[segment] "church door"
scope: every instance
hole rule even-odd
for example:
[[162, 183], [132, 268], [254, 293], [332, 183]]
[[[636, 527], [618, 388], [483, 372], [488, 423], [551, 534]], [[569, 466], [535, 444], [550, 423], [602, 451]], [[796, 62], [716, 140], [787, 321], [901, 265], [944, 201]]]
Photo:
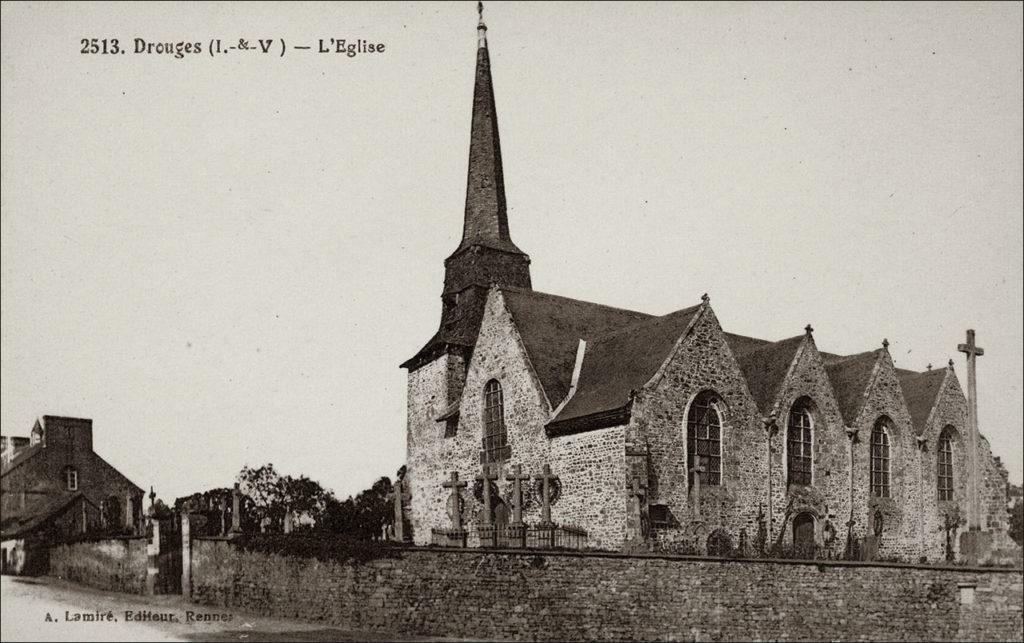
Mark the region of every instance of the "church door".
[[815, 543], [814, 522], [814, 517], [809, 513], [800, 513], [793, 519], [793, 544], [794, 552], [801, 557], [813, 558], [813, 552]]

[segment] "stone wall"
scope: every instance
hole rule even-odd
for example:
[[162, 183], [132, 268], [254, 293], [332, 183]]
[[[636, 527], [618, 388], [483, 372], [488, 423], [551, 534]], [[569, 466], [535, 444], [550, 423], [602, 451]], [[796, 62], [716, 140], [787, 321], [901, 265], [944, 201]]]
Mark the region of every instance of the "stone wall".
[[79, 542], [52, 546], [49, 551], [49, 575], [102, 589], [128, 593], [145, 594], [147, 571], [146, 537], [131, 537]]
[[[520, 465], [524, 474], [538, 475], [546, 463], [561, 480], [561, 496], [552, 507], [552, 519], [559, 524], [578, 525], [589, 531], [592, 546], [615, 548], [622, 546], [625, 521], [625, 448], [622, 427], [550, 440], [543, 429], [551, 414], [551, 406], [533, 370], [500, 290], [493, 289], [487, 301], [472, 359], [467, 369], [462, 359], [448, 354], [408, 374], [409, 390], [407, 457], [412, 483], [411, 511], [415, 543], [430, 544], [431, 529], [451, 526], [446, 507], [450, 491], [441, 486], [453, 470], [469, 485], [460, 492], [465, 503], [464, 523], [469, 528], [482, 518], [482, 504], [474, 492], [475, 477], [480, 474], [483, 431], [484, 386], [493, 379], [501, 385], [510, 457], [501, 463], [503, 479], [514, 465]], [[446, 422], [436, 422], [454, 398], [450, 393], [455, 386], [461, 393], [456, 431], [446, 431]], [[524, 493], [530, 496], [522, 518], [529, 525], [541, 521], [541, 508], [530, 482]], [[511, 483], [504, 479], [497, 481], [499, 496], [494, 503], [511, 512]]]
[[1022, 578], [1021, 571], [854, 563], [802, 563], [783, 561], [742, 561], [674, 556], [629, 556], [625, 554], [486, 551], [413, 548], [398, 550], [398, 556], [356, 565], [241, 551], [227, 541], [198, 540], [193, 543], [193, 600], [200, 604], [238, 608], [275, 616], [304, 618], [348, 629], [400, 634], [497, 639], [870, 640], [1020, 640], [1022, 624]]

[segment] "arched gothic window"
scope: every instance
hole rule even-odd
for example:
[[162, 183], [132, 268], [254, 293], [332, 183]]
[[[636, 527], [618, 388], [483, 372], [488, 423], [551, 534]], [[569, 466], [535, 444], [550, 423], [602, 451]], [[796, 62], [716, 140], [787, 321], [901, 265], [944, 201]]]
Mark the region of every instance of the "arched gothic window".
[[484, 387], [484, 413], [483, 462], [497, 462], [510, 458], [510, 451], [507, 440], [507, 432], [504, 420], [503, 395], [500, 383], [492, 378]]
[[883, 417], [876, 422], [871, 432], [870, 447], [870, 458], [871, 492], [873, 496], [886, 498], [890, 497], [890, 421]]
[[952, 427], [945, 427], [939, 437], [937, 453], [937, 476], [938, 498], [941, 501], [953, 500], [953, 463], [952, 440]]
[[721, 402], [713, 392], [707, 391], [697, 396], [690, 407], [687, 420], [687, 442], [688, 464], [690, 471], [695, 471], [698, 463], [703, 467], [701, 483], [711, 485], [721, 485], [721, 442], [722, 420], [720, 412]]
[[812, 485], [812, 419], [806, 403], [796, 403], [790, 411], [787, 432], [787, 479], [790, 484]]
[[70, 491], [78, 491], [78, 474], [76, 469], [71, 466], [67, 466], [64, 470], [65, 475], [66, 489]]

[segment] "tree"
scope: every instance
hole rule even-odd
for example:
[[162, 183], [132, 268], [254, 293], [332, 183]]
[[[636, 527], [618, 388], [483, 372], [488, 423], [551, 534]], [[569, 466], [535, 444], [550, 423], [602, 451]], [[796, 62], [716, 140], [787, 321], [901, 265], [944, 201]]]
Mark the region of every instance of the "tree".
[[294, 477], [286, 475], [282, 476], [276, 471], [270, 462], [258, 468], [243, 467], [238, 477], [241, 492], [252, 499], [252, 507], [257, 524], [262, 524], [268, 518], [270, 531], [283, 531], [285, 516], [289, 511], [295, 515], [307, 515], [318, 525], [322, 522], [325, 510], [333, 496], [329, 491], [323, 489], [321, 485], [305, 476]]
[[341, 501], [333, 497], [329, 499], [324, 515], [323, 529], [331, 532], [348, 535], [359, 540], [378, 540], [382, 538], [384, 529], [393, 519], [393, 510], [389, 497], [391, 490], [391, 480], [383, 475], [370, 488], [361, 492], [354, 497]]
[[1018, 497], [1010, 510], [1010, 517], [1009, 536], [1019, 545], [1024, 547], [1024, 503], [1020, 497]]

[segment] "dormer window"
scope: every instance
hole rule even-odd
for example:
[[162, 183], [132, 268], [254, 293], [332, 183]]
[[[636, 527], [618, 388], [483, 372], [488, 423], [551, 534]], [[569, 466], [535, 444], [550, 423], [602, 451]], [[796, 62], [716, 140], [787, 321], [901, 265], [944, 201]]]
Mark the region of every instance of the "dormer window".
[[78, 491], [78, 470], [71, 466], [67, 466], [64, 470], [65, 475], [66, 489], [69, 491]]

